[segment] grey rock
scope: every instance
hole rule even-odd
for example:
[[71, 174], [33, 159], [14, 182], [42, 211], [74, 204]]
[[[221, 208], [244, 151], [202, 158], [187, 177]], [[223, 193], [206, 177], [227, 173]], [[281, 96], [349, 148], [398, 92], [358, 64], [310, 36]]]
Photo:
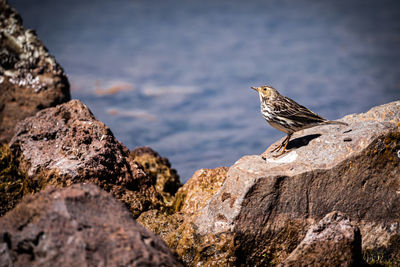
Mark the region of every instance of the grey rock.
[[[310, 225], [332, 211], [339, 211], [344, 213], [359, 226], [363, 240], [363, 251], [383, 251], [388, 259], [396, 258], [400, 250], [390, 243], [396, 242], [400, 234], [400, 227], [398, 223], [400, 211], [400, 160], [397, 154], [400, 149], [400, 100], [376, 107], [363, 114], [355, 114], [344, 117], [342, 121], [347, 122], [349, 126], [332, 125], [321, 126], [300, 131], [294, 134], [288, 146], [289, 152], [276, 159], [269, 152], [283, 140], [276, 142], [261, 155], [245, 156], [237, 161], [228, 171], [226, 180], [221, 188], [201, 211], [195, 222], [198, 236], [229, 234], [234, 238], [236, 246], [237, 264], [254, 265], [276, 264], [283, 261], [294, 250], [304, 237]], [[343, 140], [351, 137], [351, 142]]]

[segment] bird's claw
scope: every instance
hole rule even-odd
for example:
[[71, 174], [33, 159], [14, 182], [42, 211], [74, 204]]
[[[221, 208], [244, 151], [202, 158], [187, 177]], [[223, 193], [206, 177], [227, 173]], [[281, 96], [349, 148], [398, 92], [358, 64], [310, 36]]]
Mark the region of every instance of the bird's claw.
[[282, 155], [286, 153], [286, 150], [282, 150], [279, 154], [273, 155], [272, 156], [273, 158], [277, 158]]
[[286, 148], [290, 140], [291, 134], [289, 134], [281, 144], [281, 145], [278, 146], [271, 151], [271, 153], [277, 151], [279, 152], [282, 148], [283, 146], [283, 149], [279, 154], [275, 155], [272, 156], [275, 158], [276, 158], [284, 154], [286, 150]]
[[284, 146], [282, 144], [277, 146], [271, 151], [271, 153], [277, 151], [278, 151]]

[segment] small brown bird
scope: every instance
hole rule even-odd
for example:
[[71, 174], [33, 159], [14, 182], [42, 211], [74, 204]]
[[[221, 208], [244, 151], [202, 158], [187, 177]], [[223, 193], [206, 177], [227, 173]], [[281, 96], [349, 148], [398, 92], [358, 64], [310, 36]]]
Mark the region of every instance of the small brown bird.
[[283, 147], [282, 152], [273, 157], [277, 157], [283, 154], [288, 144], [293, 133], [305, 129], [319, 125], [334, 124], [348, 125], [347, 123], [336, 121], [330, 121], [313, 112], [291, 99], [280, 94], [277, 90], [270, 86], [263, 86], [259, 87], [250, 87], [259, 93], [261, 105], [261, 112], [266, 121], [273, 127], [287, 134], [287, 136], [280, 146], [278, 146], [271, 151], [278, 151]]

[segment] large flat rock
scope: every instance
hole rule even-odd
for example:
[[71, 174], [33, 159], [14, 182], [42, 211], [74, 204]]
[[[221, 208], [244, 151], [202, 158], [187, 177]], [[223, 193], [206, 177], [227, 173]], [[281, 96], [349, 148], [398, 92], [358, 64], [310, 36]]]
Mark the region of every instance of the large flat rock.
[[399, 215], [400, 211], [400, 130], [400, 100], [376, 107], [363, 114], [355, 114], [344, 117], [342, 121], [347, 122], [350, 126], [329, 125], [312, 128], [297, 132], [288, 146], [289, 152], [275, 159], [270, 152], [281, 140], [275, 143], [261, 155], [246, 156], [238, 160], [228, 171], [226, 180], [221, 188], [200, 212], [195, 222], [195, 227], [199, 236], [218, 235], [230, 235], [235, 241], [235, 253], [238, 264], [255, 265], [275, 264], [283, 261], [296, 247], [304, 237], [311, 224], [316, 222], [332, 211], [339, 211], [344, 213], [359, 226], [363, 241], [363, 253], [373, 253], [383, 250], [388, 260], [394, 257], [399, 250], [395, 245], [400, 235]]

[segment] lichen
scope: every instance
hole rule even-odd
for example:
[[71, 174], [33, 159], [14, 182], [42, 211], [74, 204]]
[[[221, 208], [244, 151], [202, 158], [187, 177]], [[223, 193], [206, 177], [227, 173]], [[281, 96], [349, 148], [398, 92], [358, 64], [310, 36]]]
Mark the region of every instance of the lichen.
[[390, 132], [387, 134], [379, 138], [368, 147], [364, 152], [368, 157], [372, 157], [377, 156], [377, 160], [375, 166], [378, 170], [380, 165], [384, 166], [389, 162], [395, 164], [398, 159], [398, 155], [400, 150], [400, 132]]
[[393, 154], [396, 157], [400, 150], [400, 132], [390, 132], [385, 138], [384, 142], [385, 144], [385, 157], [389, 160], [391, 161], [394, 160]]

